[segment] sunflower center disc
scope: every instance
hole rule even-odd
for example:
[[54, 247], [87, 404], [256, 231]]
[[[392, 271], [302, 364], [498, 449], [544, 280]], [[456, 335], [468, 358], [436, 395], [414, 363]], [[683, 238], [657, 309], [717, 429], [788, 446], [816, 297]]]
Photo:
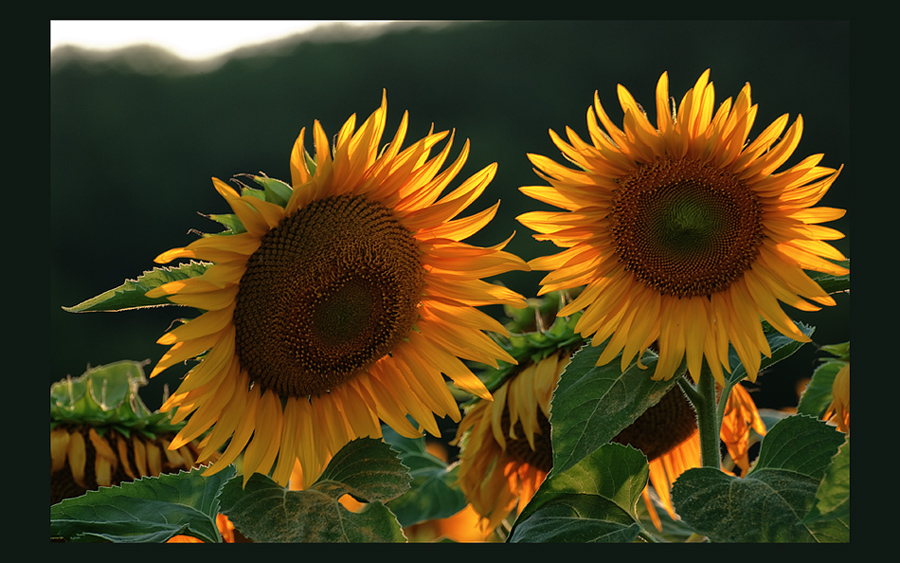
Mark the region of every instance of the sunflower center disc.
[[254, 382], [283, 396], [301, 397], [327, 392], [357, 374], [388, 353], [405, 338], [418, 318], [417, 307], [421, 298], [424, 272], [414, 236], [386, 208], [361, 196], [342, 195], [316, 200], [294, 213], [262, 237], [259, 249], [248, 259], [247, 269], [240, 281], [234, 316], [236, 354]]
[[631, 445], [644, 453], [649, 462], [670, 451], [690, 437], [697, 429], [696, 413], [680, 389], [676, 386], [670, 391], [655, 405], [649, 408], [630, 425], [620, 432], [612, 441], [623, 444]]
[[515, 429], [516, 438], [509, 438], [509, 417], [508, 410], [504, 410], [501, 420], [501, 427], [506, 439], [506, 454], [512, 459], [548, 473], [552, 467], [551, 430], [549, 421], [539, 408], [537, 414], [540, 434], [534, 434], [534, 448], [533, 450], [525, 435], [521, 422], [517, 421]]
[[748, 269], [756, 258], [763, 235], [761, 206], [755, 194], [738, 179], [710, 164], [681, 158], [659, 157], [654, 162], [641, 166], [620, 180], [611, 205], [611, 227], [618, 255], [635, 277], [658, 290], [660, 294], [681, 297], [707, 296], [726, 289]]

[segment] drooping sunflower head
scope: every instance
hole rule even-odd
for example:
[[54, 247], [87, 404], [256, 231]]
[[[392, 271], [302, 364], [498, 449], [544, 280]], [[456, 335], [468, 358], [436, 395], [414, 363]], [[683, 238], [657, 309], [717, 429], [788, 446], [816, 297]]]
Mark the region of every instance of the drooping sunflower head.
[[492, 530], [514, 510], [521, 511], [530, 500], [552, 467], [550, 420], [551, 400], [560, 376], [570, 361], [572, 353], [583, 345], [584, 341], [574, 333], [575, 319], [558, 319], [550, 329], [513, 335], [507, 340], [511, 355], [519, 359], [519, 364], [503, 366], [487, 375], [486, 383], [492, 391], [493, 401], [476, 400], [467, 407], [465, 415], [459, 425], [454, 443], [460, 445], [459, 483], [469, 502], [482, 519], [481, 525], [486, 530]]
[[790, 158], [802, 135], [803, 120], [799, 116], [787, 130], [788, 115], [778, 118], [753, 141], [747, 141], [757, 110], [751, 103], [749, 84], [714, 110], [714, 89], [707, 70], [684, 96], [676, 111], [670, 104], [667, 74], [660, 76], [656, 91], [656, 126], [624, 87], [617, 89], [625, 120], [621, 129], [606, 115], [597, 95], [587, 114], [589, 143], [567, 128], [568, 142], [551, 131], [552, 140], [576, 169], [572, 169], [539, 155], [529, 155], [539, 175], [551, 185], [521, 187], [525, 194], [566, 211], [525, 213], [518, 220], [565, 251], [529, 262], [534, 269], [551, 271], [542, 281], [541, 293], [584, 285], [583, 293], [558, 314], [585, 310], [576, 330], [599, 344], [608, 342], [597, 364], [608, 363], [620, 353], [623, 368], [654, 342], [661, 355], [653, 378], [669, 379], [684, 359], [695, 381], [705, 360], [720, 383], [728, 366], [729, 343], [736, 350], [752, 381], [759, 370], [761, 354], [770, 355], [759, 317], [795, 341], [809, 341], [782, 309], [779, 301], [806, 312], [835, 302], [803, 270], [843, 275], [848, 270], [834, 263], [846, 258], [825, 241], [841, 238], [842, 233], [818, 224], [840, 218], [845, 210], [816, 206], [841, 171], [817, 165], [824, 156], [814, 155], [783, 171], [775, 172]]
[[146, 294], [203, 310], [203, 314], [166, 333], [158, 342], [173, 345], [153, 370], [152, 376], [178, 362], [203, 355], [164, 408], [178, 407], [177, 419], [192, 415], [178, 439], [187, 441], [213, 428], [204, 443], [204, 457], [229, 442], [218, 465], [225, 466], [242, 453], [245, 477], [275, 467], [274, 480], [286, 484], [298, 459], [308, 486], [333, 454], [350, 440], [364, 436], [381, 437], [381, 420], [406, 437], [419, 436], [423, 429], [439, 436], [435, 416], [460, 418], [459, 408], [445, 384], [444, 376], [475, 396], [490, 398], [487, 389], [462, 361], [469, 360], [495, 365], [498, 360], [513, 361], [484, 331], [506, 332], [502, 325], [475, 307], [492, 304], [525, 306], [519, 294], [481, 279], [528, 266], [519, 258], [502, 250], [506, 242], [485, 249], [461, 242], [491, 221], [498, 204], [468, 217], [456, 217], [483, 192], [495, 174], [496, 164], [487, 167], [444, 194], [468, 157], [468, 142], [450, 165], [441, 171], [449, 155], [453, 136], [435, 156], [430, 153], [448, 132], [432, 132], [402, 151], [408, 120], [406, 113], [392, 141], [381, 147], [386, 118], [386, 100], [358, 129], [353, 115], [338, 132], [332, 148], [320, 122], [313, 124], [314, 158], [305, 151], [302, 129], [290, 157], [292, 186], [266, 177], [253, 177], [263, 190], [242, 186], [241, 193], [216, 178], [212, 182], [234, 212], [220, 220], [231, 228], [159, 255], [158, 263], [186, 257], [212, 263], [200, 276], [168, 283]]
[[50, 386], [50, 504], [79, 495], [102, 486], [111, 486], [143, 477], [192, 468], [198, 456], [198, 444], [191, 442], [174, 449], [168, 448], [181, 426], [172, 423], [171, 413], [151, 412], [140, 398], [137, 390], [146, 383], [142, 363], [123, 361], [89, 369], [77, 378], [68, 377]]

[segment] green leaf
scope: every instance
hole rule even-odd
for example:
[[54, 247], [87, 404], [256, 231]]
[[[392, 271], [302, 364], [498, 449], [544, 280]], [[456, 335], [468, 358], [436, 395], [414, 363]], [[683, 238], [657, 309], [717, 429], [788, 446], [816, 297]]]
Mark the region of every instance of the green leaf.
[[74, 313], [87, 312], [104, 312], [128, 310], [137, 308], [159, 306], [172, 304], [167, 297], [149, 298], [145, 296], [146, 292], [171, 281], [181, 280], [198, 276], [204, 273], [212, 264], [191, 261], [180, 265], [171, 267], [158, 267], [145, 272], [135, 280], [127, 280], [121, 285], [72, 307], [62, 307], [65, 311]]
[[808, 523], [825, 520], [838, 519], [849, 522], [850, 512], [849, 506], [850, 502], [850, 442], [848, 437], [846, 442], [842, 445], [837, 455], [833, 459], [827, 470], [816, 494], [815, 502], [811, 510], [803, 520]]
[[657, 361], [657, 356], [650, 352], [644, 354], [642, 361], [647, 369], [640, 369], [635, 363], [621, 372], [619, 361], [614, 360], [603, 366], [594, 366], [603, 349], [603, 345], [595, 347], [586, 346], [576, 353], [560, 377], [560, 381], [552, 399], [551, 421], [551, 439], [553, 446], [553, 471], [563, 472], [570, 468], [599, 447], [607, 443], [635, 420], [648, 408], [656, 404], [677, 383], [677, 377], [664, 381], [653, 381], [651, 377]]
[[[404, 542], [405, 538], [398, 520], [383, 503], [400, 495], [408, 489], [409, 477], [405, 468], [387, 444], [377, 440], [363, 438], [349, 443], [336, 454], [318, 480], [308, 490], [290, 491], [258, 473], [251, 476], [244, 488], [238, 478], [226, 485], [222, 495], [222, 510], [242, 534], [255, 542]], [[338, 500], [346, 493], [368, 503], [358, 512], [348, 511]]]
[[833, 386], [836, 375], [845, 364], [840, 361], [830, 361], [816, 368], [809, 383], [801, 396], [797, 409], [798, 414], [804, 414], [820, 418], [827, 411], [833, 400]]
[[[760, 371], [769, 367], [791, 356], [805, 344], [783, 335], [766, 322], [762, 322], [764, 335], [769, 345], [771, 357], [762, 356]], [[734, 348], [729, 346], [729, 362], [732, 369], [731, 375], [726, 373], [725, 377], [732, 383], [737, 383], [746, 377], [747, 373]], [[799, 322], [794, 322], [798, 329], [809, 338], [816, 328]]]
[[795, 415], [784, 419], [769, 429], [760, 446], [760, 451], [755, 467], [748, 472], [748, 477], [753, 475], [755, 471], [763, 469], [776, 469], [789, 471], [818, 480], [821, 480], [832, 459], [845, 439], [844, 434], [821, 421], [809, 416]]
[[335, 454], [324, 471], [311, 488], [324, 491], [326, 489], [337, 498], [345, 494], [351, 494], [355, 499], [371, 502], [386, 502], [400, 496], [409, 489], [410, 478], [407, 469], [389, 445], [380, 440], [365, 438], [361, 438], [350, 442]]
[[76, 542], [109, 542], [130, 543], [163, 542], [178, 534], [190, 535], [206, 542], [222, 542], [216, 522], [219, 507], [219, 495], [225, 483], [235, 475], [234, 467], [230, 466], [207, 478], [201, 475], [205, 468], [196, 468], [188, 472], [143, 478], [111, 487], [102, 487], [79, 497], [66, 499], [50, 507], [50, 536]]
[[423, 521], [447, 518], [465, 508], [467, 501], [457, 482], [458, 465], [448, 466], [447, 463], [427, 452], [424, 438], [410, 439], [401, 436], [388, 427], [383, 427], [384, 440], [400, 453], [402, 463], [408, 467], [412, 481], [410, 490], [387, 504], [404, 528]]
[[806, 416], [791, 416], [772, 427], [763, 440], [755, 467], [743, 478], [733, 477], [712, 468], [689, 469], [677, 479], [672, 490], [673, 503], [680, 517], [699, 534], [705, 535], [713, 542], [822, 542], [845, 541], [849, 540], [849, 525], [838, 518], [805, 523], [804, 518], [813, 506], [824, 475], [844, 438], [842, 434], [824, 423]]
[[509, 536], [509, 542], [629, 542], [634, 540], [642, 529], [637, 509], [637, 504], [648, 481], [649, 469], [645, 456], [635, 448], [618, 444], [605, 444], [566, 471], [559, 472], [554, 468], [517, 519]]

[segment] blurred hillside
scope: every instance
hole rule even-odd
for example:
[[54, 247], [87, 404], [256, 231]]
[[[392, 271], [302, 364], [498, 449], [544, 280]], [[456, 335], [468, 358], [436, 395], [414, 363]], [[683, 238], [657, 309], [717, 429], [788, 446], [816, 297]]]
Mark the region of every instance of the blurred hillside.
[[[613, 120], [622, 123], [615, 85], [624, 84], [655, 120], [654, 91], [660, 73], [669, 72], [671, 94], [678, 100], [706, 68], [711, 68], [718, 102], [736, 95], [747, 81], [759, 110], [753, 136], [783, 113], [804, 118], [804, 136], [789, 166], [809, 154], [824, 153], [823, 166], [847, 166], [822, 205], [848, 208], [851, 185], [849, 98], [850, 94], [849, 29], [848, 22], [546, 22], [472, 22], [412, 27], [399, 23], [380, 35], [354, 36], [340, 26], [254, 50], [243, 50], [213, 65], [191, 65], [155, 48], [132, 48], [105, 56], [69, 48], [52, 52], [50, 75], [51, 284], [50, 317], [52, 344], [49, 381], [81, 374], [85, 367], [125, 359], [157, 361], [166, 349], [154, 342], [183, 311], [172, 307], [104, 314], [68, 314], [61, 310], [116, 286], [152, 267], [156, 254], [195, 239], [189, 230], [214, 231], [218, 226], [197, 213], [223, 213], [229, 208], [213, 189], [210, 178], [260, 172], [289, 181], [289, 154], [300, 129], [318, 119], [332, 136], [353, 112], [361, 122], [377, 107], [386, 88], [388, 101], [388, 139], [407, 109], [411, 118], [407, 145], [430, 130], [455, 130], [454, 157], [469, 138], [472, 152], [455, 185], [492, 162], [499, 162], [498, 175], [470, 213], [502, 200], [497, 220], [468, 242], [481, 245], [497, 243], [517, 231], [508, 249], [526, 259], [556, 251], [550, 243], [537, 243], [515, 217], [528, 210], [549, 208], [517, 192], [520, 186], [540, 183], [525, 155], [531, 151], [561, 160], [547, 133], [549, 128], [563, 134], [567, 125], [586, 138], [585, 114], [596, 90]], [[838, 308], [810, 315], [788, 313], [819, 328], [813, 338], [822, 344], [849, 340], [849, 298], [841, 295]], [[812, 371], [814, 347], [807, 346], [775, 375], [764, 377], [770, 402], [791, 401], [775, 395], [793, 391], [793, 380]], [[506, 274], [498, 279], [526, 296], [535, 296], [543, 272]], [[165, 382], [173, 391], [182, 372], [174, 367], [153, 382], [144, 399], [154, 409]], [[835, 245], [849, 255], [850, 214], [832, 225], [848, 235]]]

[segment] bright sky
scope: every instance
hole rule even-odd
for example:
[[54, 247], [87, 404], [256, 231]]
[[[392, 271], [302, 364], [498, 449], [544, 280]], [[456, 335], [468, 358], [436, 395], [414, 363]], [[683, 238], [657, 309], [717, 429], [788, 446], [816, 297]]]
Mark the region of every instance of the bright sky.
[[[114, 49], [141, 43], [150, 43], [164, 47], [185, 59], [200, 60], [220, 55], [240, 47], [277, 40], [300, 32], [307, 31], [319, 25], [337, 23], [333, 21], [314, 20], [310, 21], [233, 21], [229, 20], [213, 21], [119, 21], [109, 20], [95, 21], [77, 20], [63, 21], [55, 20], [50, 22], [50, 49], [67, 44], [90, 49]], [[354, 21], [342, 22], [357, 25], [369, 25], [387, 23], [387, 21]]]

